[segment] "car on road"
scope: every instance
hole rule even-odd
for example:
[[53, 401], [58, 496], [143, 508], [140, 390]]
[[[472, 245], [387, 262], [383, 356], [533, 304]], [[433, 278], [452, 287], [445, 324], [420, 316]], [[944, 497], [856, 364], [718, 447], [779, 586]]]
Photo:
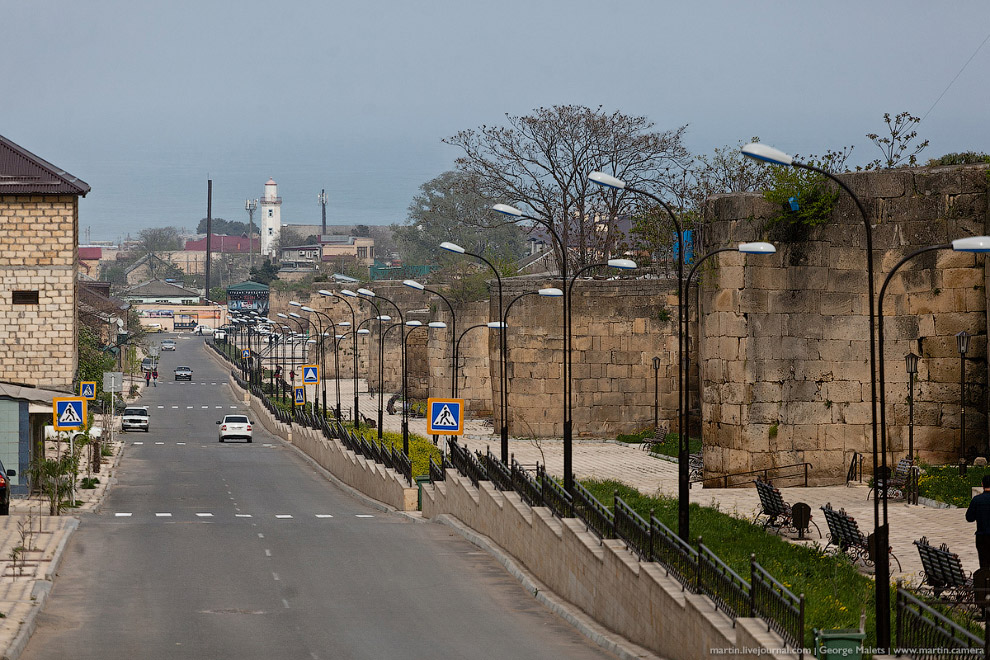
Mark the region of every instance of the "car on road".
[[170, 339], [166, 339], [161, 342], [161, 351], [176, 351], [176, 344], [175, 340]]
[[200, 324], [195, 327], [194, 333], [198, 335], [207, 335], [212, 334], [213, 328], [208, 325]]
[[184, 380], [191, 381], [192, 377], [193, 371], [190, 367], [186, 366], [177, 366], [174, 370], [174, 378], [176, 381], [180, 380]]
[[10, 469], [6, 469], [0, 460], [0, 515], [9, 515], [10, 495], [10, 483], [8, 477], [16, 476], [16, 470]]
[[157, 367], [157, 359], [153, 357], [146, 357], [142, 359], [141, 368], [142, 372], [149, 372], [155, 370]]
[[227, 439], [242, 438], [251, 443], [253, 438], [252, 425], [247, 416], [243, 415], [227, 415], [221, 420], [216, 423], [220, 425], [219, 434], [219, 442], [223, 444]]
[[149, 410], [147, 406], [129, 406], [123, 411], [121, 426], [124, 431], [135, 429], [147, 432], [150, 430]]
[[219, 329], [214, 331], [213, 335], [214, 341], [226, 341], [226, 331]]
[[151, 323], [146, 326], [146, 331], [149, 333], [160, 333], [165, 331], [162, 325], [158, 323]]

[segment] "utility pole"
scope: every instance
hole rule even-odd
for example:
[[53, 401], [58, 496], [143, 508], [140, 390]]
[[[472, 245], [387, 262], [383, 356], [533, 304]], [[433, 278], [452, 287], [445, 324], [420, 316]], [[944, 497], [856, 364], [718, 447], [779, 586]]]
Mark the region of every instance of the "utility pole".
[[209, 301], [210, 291], [211, 244], [212, 230], [212, 180], [208, 179], [208, 197], [207, 220], [206, 256], [205, 269], [205, 299]]
[[249, 214], [249, 230], [248, 234], [249, 242], [250, 264], [250, 268], [254, 269], [253, 248], [253, 214], [258, 205], [258, 200], [250, 200], [250, 199], [245, 201], [245, 208]]
[[322, 236], [326, 234], [327, 230], [326, 217], [326, 206], [328, 199], [324, 188], [318, 197], [318, 199], [322, 207], [322, 231], [320, 240], [322, 241]]

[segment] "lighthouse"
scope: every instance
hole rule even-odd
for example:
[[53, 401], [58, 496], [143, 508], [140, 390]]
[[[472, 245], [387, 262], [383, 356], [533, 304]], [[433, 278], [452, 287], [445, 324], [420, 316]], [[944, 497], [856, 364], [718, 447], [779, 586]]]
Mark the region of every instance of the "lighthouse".
[[260, 225], [261, 235], [261, 254], [274, 260], [279, 256], [275, 253], [278, 246], [281, 227], [280, 209], [282, 200], [278, 195], [277, 183], [271, 178], [265, 183], [264, 196], [258, 200], [261, 208], [261, 221]]

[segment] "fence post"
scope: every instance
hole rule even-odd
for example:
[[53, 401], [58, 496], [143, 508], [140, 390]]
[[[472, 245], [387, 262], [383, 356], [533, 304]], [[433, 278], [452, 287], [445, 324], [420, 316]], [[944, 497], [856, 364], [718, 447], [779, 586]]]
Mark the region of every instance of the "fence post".
[[[755, 594], [756, 590], [754, 587], [756, 583], [756, 570], [755, 553], [751, 553], [750, 558], [751, 577], [750, 581], [749, 600], [750, 610], [749, 617], [755, 617], [756, 615]], [[769, 622], [768, 623], [768, 630], [770, 629]]]
[[648, 544], [647, 561], [654, 561], [653, 550], [654, 546], [653, 539], [653, 526], [652, 522], [654, 517], [654, 509], [650, 508], [649, 512], [647, 536]]
[[698, 566], [696, 572], [696, 593], [702, 593], [701, 586], [702, 564], [702, 536], [697, 536], [698, 554]]

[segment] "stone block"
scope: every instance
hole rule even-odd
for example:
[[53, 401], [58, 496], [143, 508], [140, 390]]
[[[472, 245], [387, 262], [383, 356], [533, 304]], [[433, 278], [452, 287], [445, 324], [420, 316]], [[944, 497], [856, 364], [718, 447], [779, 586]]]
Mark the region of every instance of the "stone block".
[[985, 276], [982, 268], [949, 268], [941, 270], [942, 288], [970, 288], [982, 286], [984, 283]]
[[859, 269], [842, 270], [836, 269], [830, 270], [828, 279], [827, 290], [831, 292], [864, 293], [868, 290], [868, 280], [865, 268], [861, 265]]
[[820, 312], [820, 293], [815, 291], [783, 290], [785, 291], [769, 291], [769, 308], [772, 313], [800, 313], [811, 314]]
[[789, 313], [780, 316], [783, 320], [781, 334], [803, 339], [820, 339], [825, 335], [826, 329], [826, 317], [820, 314]]
[[841, 316], [868, 315], [868, 298], [865, 293], [857, 292], [836, 292], [828, 291], [821, 294], [821, 314], [827, 316]]

